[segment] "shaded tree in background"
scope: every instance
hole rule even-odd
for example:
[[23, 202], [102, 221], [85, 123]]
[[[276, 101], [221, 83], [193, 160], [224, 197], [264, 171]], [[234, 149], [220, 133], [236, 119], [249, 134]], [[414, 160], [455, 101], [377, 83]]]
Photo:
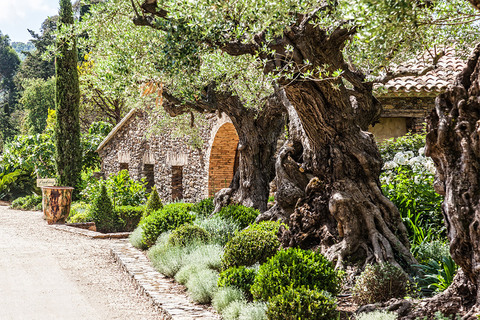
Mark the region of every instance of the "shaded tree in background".
[[[80, 143], [79, 108], [80, 93], [79, 88], [77, 68], [77, 58], [76, 41], [74, 36], [57, 37], [57, 40], [56, 75], [56, 113], [57, 119], [55, 128], [56, 162], [56, 167], [60, 185], [76, 187], [79, 181], [82, 166], [81, 159], [82, 150]], [[72, 5], [70, 0], [60, 0], [60, 6], [58, 26], [59, 29], [67, 30], [73, 27], [74, 22], [73, 18]]]
[[4, 141], [15, 134], [15, 129], [12, 124], [10, 117], [17, 100], [17, 91], [14, 82], [14, 77], [20, 64], [20, 59], [10, 44], [10, 41], [8, 35], [3, 35], [0, 31], [0, 105], [1, 109], [0, 114], [0, 130], [2, 141]]
[[49, 46], [53, 46], [55, 43], [55, 38], [54, 33], [56, 29], [58, 16], [54, 16], [46, 19], [42, 24], [40, 30], [40, 35], [31, 30], [28, 31], [33, 39], [29, 41], [34, 44], [35, 50], [26, 53], [26, 57], [21, 65], [16, 78], [17, 86], [21, 89], [22, 85], [21, 82], [23, 79], [34, 78], [39, 78], [45, 80], [47, 80], [55, 75], [55, 63], [53, 57], [48, 58], [42, 57], [47, 51]]
[[28, 134], [38, 134], [44, 132], [47, 122], [48, 110], [52, 110], [55, 109], [55, 79], [52, 77], [46, 81], [40, 78], [27, 79], [23, 81], [24, 90], [20, 99], [19, 102], [26, 111], [25, 120], [25, 125]]

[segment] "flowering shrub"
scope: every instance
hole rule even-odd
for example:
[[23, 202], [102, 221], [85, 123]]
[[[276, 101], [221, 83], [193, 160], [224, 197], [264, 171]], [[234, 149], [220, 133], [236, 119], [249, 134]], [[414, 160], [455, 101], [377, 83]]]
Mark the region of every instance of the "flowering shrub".
[[425, 241], [429, 241], [445, 237], [445, 228], [441, 211], [441, 205], [443, 198], [434, 191], [433, 186], [435, 167], [432, 159], [424, 155], [424, 147], [421, 147], [415, 152], [406, 148], [401, 151], [394, 154], [393, 159], [388, 152], [385, 157], [392, 159], [385, 162], [383, 168], [382, 174], [380, 178], [383, 192], [397, 207], [407, 228], [413, 248]]

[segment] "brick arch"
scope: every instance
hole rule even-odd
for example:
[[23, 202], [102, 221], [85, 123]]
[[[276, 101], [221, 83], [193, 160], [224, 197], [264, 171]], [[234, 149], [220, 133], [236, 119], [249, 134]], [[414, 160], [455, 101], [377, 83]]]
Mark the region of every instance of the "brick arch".
[[216, 132], [211, 147], [209, 161], [208, 191], [209, 196], [213, 196], [216, 191], [229, 186], [234, 174], [235, 159], [239, 138], [237, 133], [232, 123], [228, 122], [220, 126]]

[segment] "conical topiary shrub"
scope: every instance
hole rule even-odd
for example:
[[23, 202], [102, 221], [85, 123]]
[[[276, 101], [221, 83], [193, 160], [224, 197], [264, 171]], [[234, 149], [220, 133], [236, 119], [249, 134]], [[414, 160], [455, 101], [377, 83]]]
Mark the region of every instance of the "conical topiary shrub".
[[144, 218], [145, 217], [149, 215], [153, 212], [155, 211], [163, 208], [163, 205], [160, 198], [155, 186], [154, 186], [148, 198], [144, 214]]
[[100, 190], [99, 194], [95, 198], [92, 204], [91, 209], [91, 214], [94, 222], [98, 231], [103, 232], [115, 232], [118, 226], [118, 220], [112, 204], [111, 200], [108, 195], [104, 184], [102, 184]]

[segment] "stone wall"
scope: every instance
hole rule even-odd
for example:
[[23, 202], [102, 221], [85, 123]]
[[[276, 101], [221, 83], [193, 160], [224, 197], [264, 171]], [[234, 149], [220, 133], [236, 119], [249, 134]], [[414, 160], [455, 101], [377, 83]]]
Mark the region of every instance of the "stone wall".
[[[128, 170], [132, 178], [137, 180], [143, 178], [149, 171], [145, 171], [145, 164], [154, 164], [154, 181], [160, 196], [165, 201], [172, 201], [172, 167], [182, 167], [182, 174], [183, 200], [189, 202], [195, 202], [205, 198], [208, 194], [209, 156], [213, 139], [212, 132], [219, 122], [217, 115], [209, 115], [206, 124], [200, 128], [200, 136], [204, 142], [202, 148], [193, 148], [188, 142], [187, 138], [177, 138], [172, 136], [171, 132], [167, 132], [147, 138], [148, 119], [146, 114], [137, 110], [99, 151], [102, 162], [102, 170], [106, 176], [119, 172], [121, 166], [128, 164]], [[222, 119], [223, 123], [227, 123], [229, 120]]]
[[424, 126], [426, 116], [427, 116], [434, 107], [435, 103], [435, 97], [381, 97], [377, 99], [383, 104], [383, 110], [379, 122], [373, 126], [370, 126], [369, 131], [373, 133], [378, 141], [403, 135], [409, 131], [416, 132], [420, 132]]

